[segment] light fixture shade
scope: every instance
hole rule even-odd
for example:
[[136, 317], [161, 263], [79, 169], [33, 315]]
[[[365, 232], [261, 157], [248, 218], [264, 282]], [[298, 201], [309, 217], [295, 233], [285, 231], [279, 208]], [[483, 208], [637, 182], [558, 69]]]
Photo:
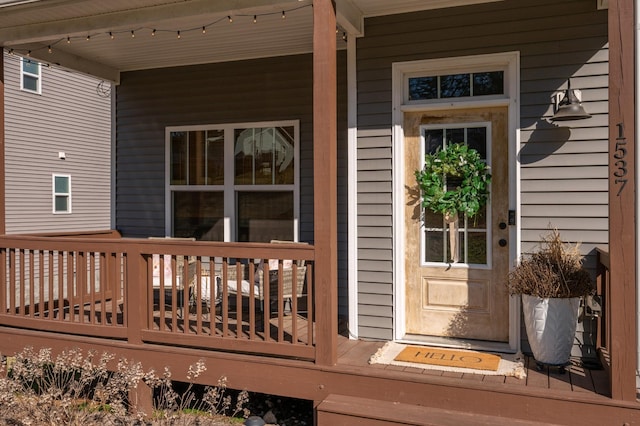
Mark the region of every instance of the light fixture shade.
[[570, 88], [570, 80], [566, 91], [563, 98], [558, 104], [557, 110], [551, 120], [552, 121], [561, 121], [578, 120], [591, 118], [591, 115], [585, 111], [581, 103], [577, 97], [574, 90]]

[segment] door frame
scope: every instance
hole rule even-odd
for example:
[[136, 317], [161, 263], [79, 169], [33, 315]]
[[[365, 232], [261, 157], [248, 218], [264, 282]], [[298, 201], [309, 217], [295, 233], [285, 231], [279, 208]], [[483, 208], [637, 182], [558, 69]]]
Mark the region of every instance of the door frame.
[[[405, 248], [404, 229], [404, 155], [404, 137], [403, 124], [405, 112], [497, 106], [508, 106], [508, 143], [511, 154], [509, 161], [509, 209], [515, 212], [515, 226], [510, 226], [509, 262], [510, 266], [519, 258], [521, 245], [520, 180], [520, 166], [519, 157], [520, 135], [519, 129], [520, 117], [520, 55], [518, 51], [504, 53], [435, 59], [392, 63], [393, 104], [393, 157], [392, 161], [393, 197], [393, 294], [394, 340], [399, 341], [406, 341], [405, 312], [405, 279], [404, 256]], [[505, 95], [479, 98], [480, 99], [467, 98], [459, 100], [443, 99], [428, 101], [407, 101], [407, 76], [425, 71], [432, 75], [443, 74], [466, 73], [489, 68], [505, 70]], [[513, 352], [520, 351], [520, 299], [512, 295], [509, 302], [509, 340], [507, 345], [490, 345], [490, 349]], [[482, 349], [488, 346], [460, 341], [459, 346]]]

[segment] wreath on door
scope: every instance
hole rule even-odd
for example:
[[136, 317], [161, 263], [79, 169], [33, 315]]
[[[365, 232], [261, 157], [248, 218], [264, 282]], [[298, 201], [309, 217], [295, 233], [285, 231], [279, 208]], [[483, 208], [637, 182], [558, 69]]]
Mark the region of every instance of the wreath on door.
[[443, 216], [450, 229], [450, 241], [451, 257], [454, 262], [458, 261], [457, 249], [459, 213], [462, 213], [470, 218], [476, 215], [486, 204], [489, 198], [489, 187], [491, 180], [490, 168], [481, 157], [478, 151], [462, 143], [450, 143], [443, 149], [439, 149], [433, 153], [425, 155], [424, 169], [415, 171], [415, 175], [422, 197], [421, 206]]

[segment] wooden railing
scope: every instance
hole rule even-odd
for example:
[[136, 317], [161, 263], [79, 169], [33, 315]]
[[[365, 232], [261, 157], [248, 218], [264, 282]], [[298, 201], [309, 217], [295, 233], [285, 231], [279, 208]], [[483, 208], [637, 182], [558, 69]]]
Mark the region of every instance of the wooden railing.
[[[611, 311], [610, 301], [609, 280], [610, 275], [609, 270], [610, 266], [609, 259], [609, 253], [604, 249], [598, 248], [596, 251], [597, 258], [596, 275], [596, 292], [600, 297], [601, 310], [597, 328], [597, 338], [596, 345], [598, 349], [606, 355], [611, 348], [610, 332], [609, 323], [609, 314]], [[604, 360], [603, 364], [608, 365], [608, 361]]]
[[0, 325], [29, 329], [125, 340], [132, 345], [156, 344], [292, 357], [315, 360], [314, 282], [314, 247], [309, 245], [254, 243], [225, 243], [161, 239], [131, 239], [101, 232], [94, 235], [0, 236], [0, 297]]

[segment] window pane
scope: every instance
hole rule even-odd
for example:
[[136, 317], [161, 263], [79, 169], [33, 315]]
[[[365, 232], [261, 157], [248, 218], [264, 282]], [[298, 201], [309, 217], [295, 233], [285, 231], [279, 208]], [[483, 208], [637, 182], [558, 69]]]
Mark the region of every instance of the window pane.
[[171, 158], [170, 163], [171, 170], [170, 173], [172, 185], [187, 185], [187, 162], [188, 156], [187, 132], [171, 132], [170, 151]]
[[38, 91], [38, 78], [26, 75], [23, 75], [23, 88], [27, 90], [36, 91]]
[[188, 147], [189, 169], [189, 174], [188, 185], [201, 185], [205, 184], [206, 177], [205, 175], [206, 171], [205, 154], [205, 131], [190, 131], [188, 134]]
[[223, 241], [224, 237], [224, 201], [223, 192], [182, 192], [178, 191], [173, 193], [173, 237], [194, 237], [199, 240], [219, 241]]
[[446, 129], [445, 134], [446, 132], [446, 139], [447, 145], [455, 143], [460, 144], [464, 144], [465, 140], [464, 129], [462, 128], [456, 128], [452, 129]]
[[440, 97], [443, 98], [466, 97], [471, 95], [470, 88], [470, 74], [457, 74], [455, 75], [446, 75], [440, 77], [440, 87], [441, 93]]
[[496, 71], [494, 72], [490, 72], [478, 73], [473, 75], [473, 95], [478, 96], [487, 95], [504, 94], [504, 71]]
[[293, 240], [293, 193], [289, 191], [283, 192], [237, 192], [237, 220], [238, 224], [237, 241], [244, 242], [268, 242], [273, 239], [282, 240]]
[[206, 156], [207, 158], [207, 179], [206, 184], [215, 185], [220, 185], [224, 184], [224, 131], [220, 130], [211, 130], [207, 132], [206, 144], [207, 148]]
[[295, 150], [294, 139], [294, 127], [290, 127], [241, 129], [236, 131], [235, 144], [235, 184], [255, 184], [259, 185], [294, 184], [294, 154]]
[[56, 195], [55, 198], [55, 211], [58, 212], [65, 212], [69, 211], [68, 202], [68, 196], [64, 196]]
[[409, 100], [410, 100], [438, 99], [438, 92], [437, 77], [432, 76], [430, 77], [425, 77], [409, 78]]
[[54, 187], [54, 192], [60, 194], [60, 193], [64, 194], [68, 194], [69, 192], [69, 178], [65, 176], [55, 176], [54, 181], [55, 182]]
[[29, 60], [23, 60], [22, 63], [23, 68], [23, 72], [30, 73], [30, 74], [39, 75], [39, 63]]

